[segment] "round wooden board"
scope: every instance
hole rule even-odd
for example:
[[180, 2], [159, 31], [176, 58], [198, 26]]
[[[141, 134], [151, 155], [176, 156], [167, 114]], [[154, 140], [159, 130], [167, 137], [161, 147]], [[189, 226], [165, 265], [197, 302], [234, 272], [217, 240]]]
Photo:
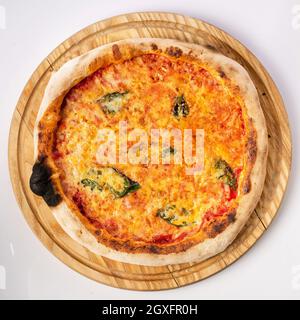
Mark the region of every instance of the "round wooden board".
[[[286, 189], [291, 163], [291, 139], [287, 115], [279, 92], [269, 75], [256, 57], [239, 42], [223, 31], [205, 22], [185, 16], [169, 13], [150, 12], [127, 14], [111, 18], [91, 25], [72, 36], [56, 48], [37, 68], [26, 85], [19, 100], [12, 119], [9, 141], [9, 163], [11, 179], [16, 198], [28, 223], [36, 235], [52, 253], [71, 268], [92, 279], [111, 286], [137, 290], [156, 290], [180, 287], [205, 278], [223, 269], [235, 261], [249, 249], [264, 232], [276, 214]], [[247, 69], [258, 90], [262, 107], [267, 121], [269, 136], [269, 152], [266, 181], [260, 202], [243, 230], [230, 247], [222, 253], [204, 262], [156, 267], [147, 267], [121, 263], [95, 255], [71, 239], [61, 228], [55, 220], [46, 204], [40, 198], [33, 195], [28, 183], [33, 163], [33, 128], [45, 87], [53, 70], [58, 70], [66, 61], [103, 44], [126, 38], [141, 38], [139, 37], [170, 38], [193, 43], [209, 44], [225, 55], [236, 60]]]

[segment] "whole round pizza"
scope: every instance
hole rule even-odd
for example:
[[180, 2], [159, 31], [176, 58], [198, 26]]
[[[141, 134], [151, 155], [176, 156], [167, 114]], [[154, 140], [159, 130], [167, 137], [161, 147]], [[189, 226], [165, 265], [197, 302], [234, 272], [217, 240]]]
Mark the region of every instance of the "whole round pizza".
[[180, 42], [173, 39], [126, 39], [102, 46], [68, 62], [52, 75], [45, 91], [36, 122], [34, 133], [35, 162], [30, 180], [30, 189], [47, 203], [61, 227], [75, 240], [94, 253], [119, 261], [144, 265], [161, 265], [201, 261], [223, 251], [236, 237], [250, 216], [260, 197], [265, 179], [267, 150], [267, 130], [256, 89], [248, 74], [241, 65], [219, 53], [213, 47]]

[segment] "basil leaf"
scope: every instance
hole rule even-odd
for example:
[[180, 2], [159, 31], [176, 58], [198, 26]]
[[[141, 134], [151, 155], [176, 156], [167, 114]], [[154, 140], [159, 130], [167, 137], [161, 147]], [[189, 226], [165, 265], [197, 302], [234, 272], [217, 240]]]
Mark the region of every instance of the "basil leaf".
[[123, 91], [125, 92], [115, 92], [109, 93], [105, 95], [96, 101], [101, 105], [101, 106], [103, 110], [106, 114], [113, 114], [121, 110], [123, 103], [124, 99], [123, 99], [128, 93], [128, 91]]
[[173, 106], [173, 114], [176, 118], [187, 117], [187, 114], [188, 116], [190, 110], [188, 105], [184, 97], [184, 95], [179, 95], [175, 100], [175, 102]]
[[129, 193], [134, 192], [142, 187], [140, 185], [138, 182], [132, 180], [124, 174], [118, 170], [114, 168], [112, 168], [115, 172], [118, 175], [123, 179], [123, 183], [121, 187], [117, 189], [116, 187], [109, 184], [110, 183], [107, 184], [112, 193], [114, 194], [116, 198], [120, 198], [123, 197]]
[[82, 178], [81, 183], [85, 186], [83, 187], [88, 187], [93, 191], [95, 188], [99, 190], [100, 191], [102, 191], [102, 188], [97, 181], [87, 178], [83, 179]]
[[[156, 215], [164, 220], [168, 223], [174, 226], [178, 227], [182, 227], [189, 226], [196, 223], [194, 221], [190, 223], [184, 220], [180, 222], [180, 216], [177, 209], [175, 205], [168, 205], [164, 208], [162, 208], [157, 211]], [[188, 216], [190, 213], [187, 209], [183, 208], [181, 208], [181, 212], [184, 216]]]
[[215, 168], [217, 171], [217, 175], [216, 173], [217, 179], [218, 179], [222, 180], [225, 184], [229, 185], [232, 189], [236, 190], [237, 188], [237, 180], [235, 175], [232, 169], [226, 161], [222, 159], [218, 159], [215, 163]]

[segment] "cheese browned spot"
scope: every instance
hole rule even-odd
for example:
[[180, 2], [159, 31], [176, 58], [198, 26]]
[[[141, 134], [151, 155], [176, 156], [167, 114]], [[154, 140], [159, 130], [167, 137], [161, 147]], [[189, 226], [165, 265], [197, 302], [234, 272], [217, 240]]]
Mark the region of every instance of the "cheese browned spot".
[[171, 46], [172, 47], [167, 48], [166, 53], [171, 56], [178, 58], [182, 55], [182, 50], [180, 48]]

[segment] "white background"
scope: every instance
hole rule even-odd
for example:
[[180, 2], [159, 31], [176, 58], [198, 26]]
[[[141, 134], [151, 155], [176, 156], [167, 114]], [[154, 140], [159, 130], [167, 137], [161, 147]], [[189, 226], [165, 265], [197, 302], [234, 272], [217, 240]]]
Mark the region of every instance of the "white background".
[[[300, 83], [300, 0], [197, 0], [164, 0], [139, 1], [135, 0], [82, 1], [68, 0], [45, 1], [31, 0], [0, 1], [0, 206], [0, 299], [17, 298], [33, 298], [124, 299], [195, 299], [300, 298], [300, 184], [299, 165]], [[16, 203], [9, 179], [7, 155], [8, 135], [11, 117], [19, 96], [26, 82], [39, 63], [61, 42], [79, 30], [96, 21], [116, 15], [136, 11], [169, 11], [183, 14], [202, 19], [222, 28], [244, 43], [262, 62], [270, 73], [280, 90], [286, 105], [292, 130], [294, 144], [293, 165], [287, 193], [278, 215], [265, 234], [249, 252], [227, 269], [201, 282], [181, 288], [157, 292], [139, 292], [113, 288], [97, 283], [82, 276], [60, 262], [41, 244], [28, 227]]]

